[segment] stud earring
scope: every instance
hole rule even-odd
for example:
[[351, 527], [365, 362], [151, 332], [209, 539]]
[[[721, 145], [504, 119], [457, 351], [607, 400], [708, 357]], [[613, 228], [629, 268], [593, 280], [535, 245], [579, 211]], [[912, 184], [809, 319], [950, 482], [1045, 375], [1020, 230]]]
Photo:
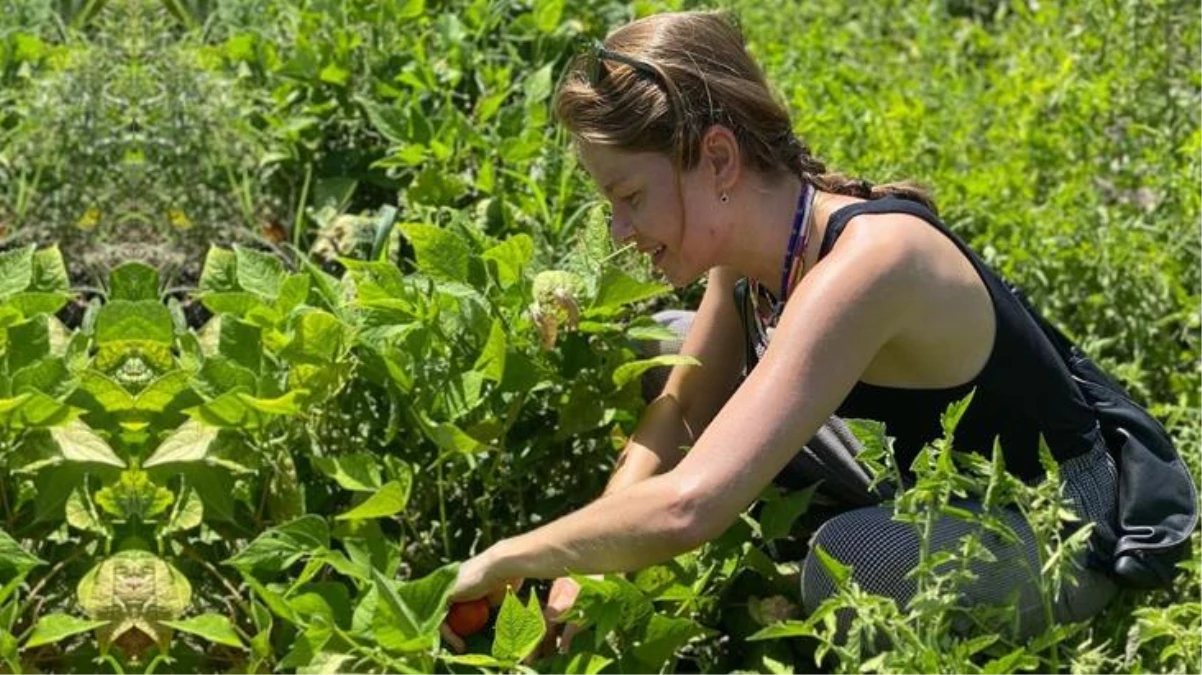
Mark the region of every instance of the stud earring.
[[720, 201], [724, 204], [729, 202], [729, 195], [724, 192], [720, 194]]

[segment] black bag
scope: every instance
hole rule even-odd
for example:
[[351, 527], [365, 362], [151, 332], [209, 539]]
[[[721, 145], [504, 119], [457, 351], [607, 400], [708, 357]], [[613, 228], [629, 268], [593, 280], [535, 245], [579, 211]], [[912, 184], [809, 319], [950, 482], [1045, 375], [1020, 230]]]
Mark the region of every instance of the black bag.
[[1011, 291], [1042, 330], [1063, 360], [1084, 398], [1094, 411], [1109, 451], [1118, 469], [1119, 490], [1115, 531], [1116, 538], [1111, 561], [1113, 573], [1122, 585], [1140, 588], [1168, 587], [1178, 571], [1176, 565], [1189, 551], [1189, 538], [1198, 522], [1198, 500], [1192, 477], [1163, 426], [1132, 399], [1128, 393], [1105, 373], [1057, 328], [1049, 323], [1032, 307], [1019, 289], [1010, 284]]

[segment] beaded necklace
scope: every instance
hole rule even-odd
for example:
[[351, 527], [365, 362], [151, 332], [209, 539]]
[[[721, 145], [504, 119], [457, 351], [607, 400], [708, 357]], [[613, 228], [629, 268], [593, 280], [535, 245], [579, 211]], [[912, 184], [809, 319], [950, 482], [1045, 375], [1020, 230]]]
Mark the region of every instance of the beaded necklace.
[[[790, 292], [804, 271], [804, 257], [808, 246], [812, 225], [813, 216], [812, 209], [816, 192], [810, 183], [804, 183], [796, 206], [791, 233], [782, 264], [780, 291], [782, 296], [779, 300], [755, 278], [748, 279], [751, 302], [761, 345], [766, 346], [783, 309]], [[761, 298], [767, 302], [766, 306], [761, 303]]]

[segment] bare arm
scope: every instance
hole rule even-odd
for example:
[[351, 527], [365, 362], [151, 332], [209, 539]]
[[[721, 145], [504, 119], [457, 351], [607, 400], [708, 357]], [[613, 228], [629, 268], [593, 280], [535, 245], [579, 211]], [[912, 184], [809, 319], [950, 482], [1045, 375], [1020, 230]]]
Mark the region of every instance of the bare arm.
[[897, 335], [924, 292], [909, 253], [895, 242], [858, 238], [857, 247], [844, 240], [841, 255], [833, 254], [806, 276], [790, 301], [763, 362], [730, 399], [689, 452], [672, 471], [646, 479], [531, 532], [499, 543], [484, 554], [491, 575], [497, 577], [556, 577], [568, 572], [593, 573], [633, 570], [671, 558], [717, 536], [732, 523], [831, 414], [884, 344]]
[[604, 494], [612, 494], [676, 466], [684, 455], [684, 448], [694, 443], [738, 385], [743, 359], [741, 329], [732, 295], [736, 275], [732, 270], [717, 268], [710, 273], [706, 290], [691, 329], [681, 350], [682, 354], [696, 357], [703, 365], [674, 367], [662, 393], [649, 405], [621, 455]]

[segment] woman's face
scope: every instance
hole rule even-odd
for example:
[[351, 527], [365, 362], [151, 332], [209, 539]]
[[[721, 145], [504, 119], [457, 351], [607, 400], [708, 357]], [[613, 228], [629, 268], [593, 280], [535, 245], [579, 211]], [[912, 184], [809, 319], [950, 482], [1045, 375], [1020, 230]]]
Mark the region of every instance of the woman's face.
[[[608, 146], [580, 141], [579, 152], [582, 163], [612, 207], [611, 234], [619, 246], [633, 241], [642, 253], [651, 256], [653, 263], [675, 287], [688, 284], [713, 266], [714, 214], [717, 204], [716, 195], [706, 193], [698, 178], [699, 171], [681, 172], [679, 188], [673, 163], [665, 154], [654, 152], [631, 153]], [[695, 205], [711, 203], [711, 207], [699, 208]]]

